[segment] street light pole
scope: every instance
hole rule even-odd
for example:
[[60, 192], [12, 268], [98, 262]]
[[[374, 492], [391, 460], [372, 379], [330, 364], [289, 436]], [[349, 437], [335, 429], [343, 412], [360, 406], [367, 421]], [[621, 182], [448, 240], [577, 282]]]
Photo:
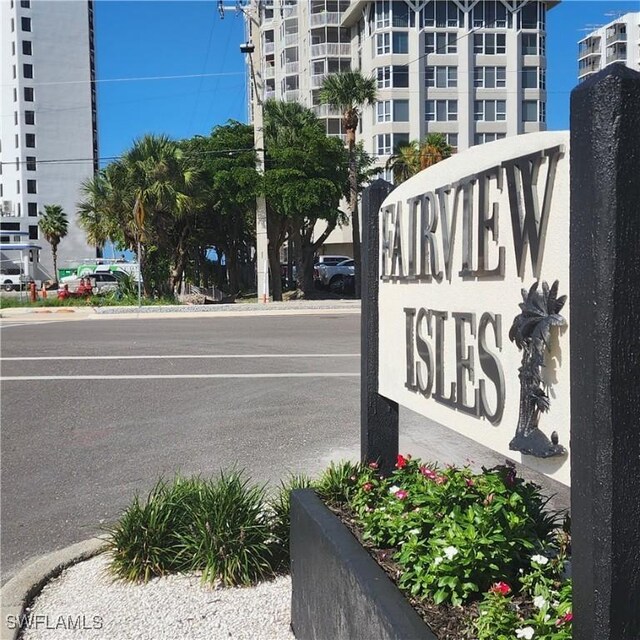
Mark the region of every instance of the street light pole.
[[[265, 162], [264, 145], [263, 85], [262, 76], [262, 45], [260, 29], [260, 0], [251, 0], [250, 5], [247, 10], [238, 2], [233, 7], [234, 11], [240, 10], [247, 19], [248, 31], [248, 41], [240, 46], [240, 52], [248, 55], [251, 74], [251, 90], [252, 120], [254, 128], [254, 146], [256, 153], [256, 170], [260, 176], [264, 176], [264, 166]], [[270, 302], [269, 291], [269, 269], [266, 201], [263, 194], [259, 194], [256, 198], [256, 259], [258, 303], [266, 303]], [[218, 7], [220, 15], [223, 19], [226, 8], [222, 0], [219, 0]], [[253, 38], [252, 33], [254, 28], [258, 31]], [[254, 65], [254, 53], [257, 64]], [[279, 273], [272, 276], [277, 278]]]

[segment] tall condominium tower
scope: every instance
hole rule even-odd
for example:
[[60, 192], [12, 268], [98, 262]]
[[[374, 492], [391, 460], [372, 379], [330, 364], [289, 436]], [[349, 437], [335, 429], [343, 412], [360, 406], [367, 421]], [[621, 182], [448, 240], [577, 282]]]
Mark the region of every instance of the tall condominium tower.
[[636, 71], [640, 71], [640, 12], [624, 14], [609, 23], [593, 31], [578, 43], [578, 75], [580, 82], [611, 63], [622, 63]]
[[[36, 262], [31, 273], [36, 279], [54, 278], [49, 246], [40, 233], [38, 222], [45, 205], [61, 205], [69, 218], [69, 235], [60, 243], [58, 251], [60, 268], [67, 260], [95, 257], [96, 249], [87, 244], [84, 234], [76, 225], [76, 205], [80, 198], [80, 186], [83, 180], [92, 176], [98, 165], [94, 57], [93, 0], [3, 0], [0, 4], [0, 83], [2, 87], [0, 99], [0, 218], [3, 246], [13, 238], [26, 237], [34, 244], [42, 247], [37, 264], [38, 251], [34, 252]], [[20, 256], [14, 251], [2, 252], [2, 265], [20, 260]]]

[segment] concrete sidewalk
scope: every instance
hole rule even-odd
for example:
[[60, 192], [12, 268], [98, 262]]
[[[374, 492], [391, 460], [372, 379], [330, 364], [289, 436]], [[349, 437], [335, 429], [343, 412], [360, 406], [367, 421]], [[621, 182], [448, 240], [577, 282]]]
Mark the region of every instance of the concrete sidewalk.
[[271, 302], [266, 304], [248, 303], [200, 305], [187, 305], [128, 307], [27, 307], [0, 309], [0, 319], [18, 322], [70, 320], [90, 319], [94, 320], [150, 318], [212, 317], [295, 315], [311, 315], [337, 313], [360, 313], [360, 300], [298, 300], [285, 302]]

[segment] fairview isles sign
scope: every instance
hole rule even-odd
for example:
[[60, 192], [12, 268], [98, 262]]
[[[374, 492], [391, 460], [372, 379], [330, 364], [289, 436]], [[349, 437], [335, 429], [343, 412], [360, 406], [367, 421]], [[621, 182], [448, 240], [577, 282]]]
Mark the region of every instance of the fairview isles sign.
[[565, 132], [543, 132], [514, 137], [469, 149], [426, 170], [402, 184], [385, 199], [379, 212], [379, 348], [378, 393], [569, 485], [569, 302], [563, 297], [569, 290], [569, 138]]

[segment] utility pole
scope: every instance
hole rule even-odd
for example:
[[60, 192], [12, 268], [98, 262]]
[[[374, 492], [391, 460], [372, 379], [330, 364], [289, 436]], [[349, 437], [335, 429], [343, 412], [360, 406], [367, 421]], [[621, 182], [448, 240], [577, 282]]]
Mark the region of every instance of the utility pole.
[[[240, 51], [248, 56], [251, 75], [251, 104], [252, 120], [254, 128], [254, 146], [256, 153], [256, 170], [260, 176], [264, 175], [263, 87], [262, 70], [262, 48], [260, 28], [260, 0], [252, 0], [246, 9], [239, 1], [232, 6], [225, 6], [223, 0], [218, 1], [218, 11], [223, 20], [225, 11], [231, 10], [235, 12], [241, 11], [246, 18], [247, 32], [247, 41], [240, 46]], [[256, 198], [256, 258], [258, 303], [269, 303], [269, 274], [266, 202], [264, 195], [260, 194]], [[272, 277], [279, 277], [278, 273]], [[254, 28], [256, 32], [254, 37]]]

